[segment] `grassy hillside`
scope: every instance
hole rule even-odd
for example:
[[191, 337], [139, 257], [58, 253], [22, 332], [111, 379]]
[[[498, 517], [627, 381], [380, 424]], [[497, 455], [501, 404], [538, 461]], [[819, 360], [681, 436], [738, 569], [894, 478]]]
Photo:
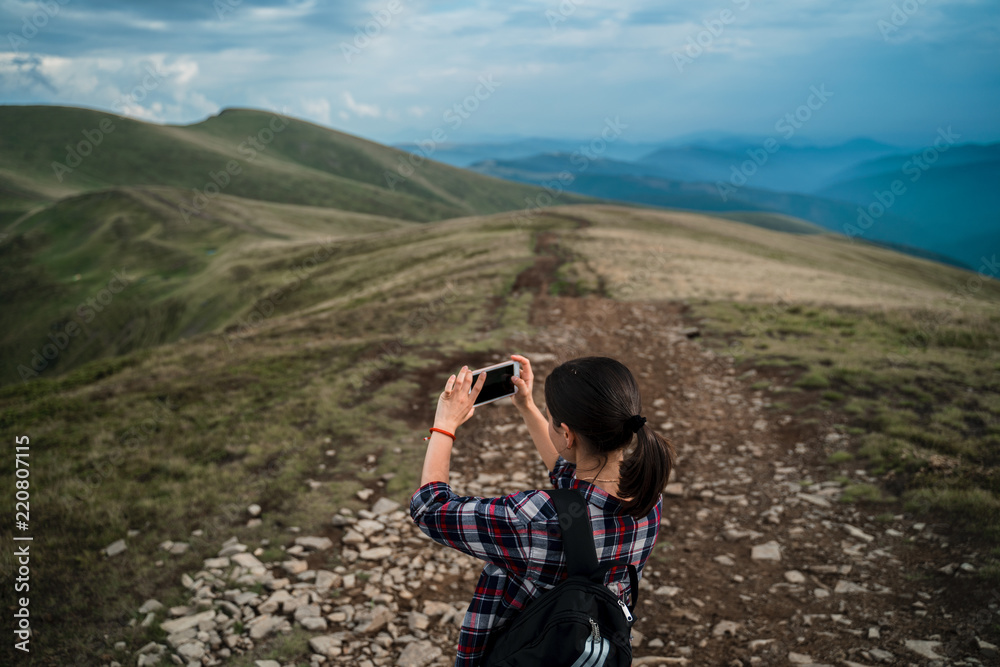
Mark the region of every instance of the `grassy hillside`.
[[[258, 309], [295, 309], [312, 298], [310, 258], [319, 253], [327, 265], [342, 246], [334, 239], [406, 228], [416, 222], [520, 209], [534, 202], [541, 190], [410, 157], [407, 153], [305, 122], [260, 111], [235, 109], [190, 126], [162, 126], [78, 108], [0, 106], [0, 123], [7, 129], [0, 138], [0, 287], [10, 317], [0, 333], [0, 384], [63, 372], [89, 360], [111, 356], [239, 323]], [[570, 203], [586, 199], [566, 194], [560, 200]]]
[[[707, 341], [759, 373], [775, 409], [794, 410], [800, 419], [839, 418], [865, 437], [863, 450], [843, 452], [894, 475], [888, 488], [921, 512], [948, 512], [982, 539], [1000, 540], [999, 448], [1000, 290], [993, 281], [944, 310], [947, 297], [969, 274], [898, 254], [821, 235], [787, 234], [701, 215], [606, 206], [550, 209], [526, 217], [502, 214], [417, 225], [365, 218], [356, 222], [387, 227], [338, 239], [336, 261], [321, 263], [288, 302], [251, 325], [92, 362], [66, 374], [0, 389], [0, 428], [32, 437], [32, 484], [45, 491], [31, 497], [45, 547], [33, 562], [33, 617], [44, 637], [37, 664], [76, 664], [79, 656], [113, 656], [112, 642], [124, 638], [132, 649], [163, 636], [157, 628], [128, 627], [142, 601], [154, 596], [169, 606], [186, 601], [179, 575], [194, 571], [231, 535], [278, 544], [290, 525], [314, 531], [340, 506], [357, 506], [353, 493], [384, 482], [387, 493], [401, 499], [415, 488], [423, 452], [400, 408], [424, 402], [430, 419], [435, 394], [415, 381], [420, 369], [450, 370], [457, 363], [484, 364], [510, 352], [502, 342], [514, 333], [532, 335], [526, 318], [534, 293], [516, 288], [518, 274], [536, 263], [538, 239], [545, 231], [558, 235], [557, 251], [565, 260], [552, 287], [628, 300], [686, 300], [700, 317]], [[200, 269], [206, 294], [243, 263], [262, 287], [311, 251], [308, 236], [327, 231], [322, 213], [298, 208], [285, 211], [280, 227], [256, 229], [271, 214], [262, 212], [242, 230], [234, 219], [205, 224], [200, 233], [233, 256], [217, 267], [203, 251], [208, 246], [162, 219], [135, 226], [122, 222], [119, 233], [144, 237], [163, 250], [149, 253], [148, 286], [166, 272]], [[144, 198], [171, 197], [171, 190], [127, 189], [104, 195], [129, 202], [133, 221], [156, 207]], [[93, 231], [92, 261], [114, 266], [115, 224], [109, 221]], [[131, 530], [127, 555], [108, 561], [99, 551]], [[244, 509], [253, 501], [264, 507], [265, 522], [250, 535]], [[156, 545], [168, 539], [192, 544], [186, 555], [166, 556]], [[266, 249], [265, 233], [288, 237]], [[924, 319], [948, 312], [930, 331]], [[875, 488], [863, 490], [869, 502], [882, 499]], [[283, 558], [277, 549], [264, 552], [264, 561]], [[3, 572], [11, 572], [10, 551], [4, 551]], [[36, 222], [57, 229], [58, 217]], [[88, 195], [80, 205], [101, 206]], [[40, 255], [59, 240], [38, 247]]]
[[[330, 266], [349, 237], [409, 228], [417, 223], [331, 209], [255, 202], [221, 194], [208, 215], [193, 216], [187, 222], [177, 206], [187, 194], [173, 187], [113, 188], [64, 198], [7, 228], [11, 238], [0, 246], [0, 287], [9, 317], [0, 338], [3, 362], [0, 381], [15, 382], [64, 371], [92, 359], [118, 354], [215, 329], [253, 312], [259, 300], [288, 285], [277, 309], [295, 308], [309, 297], [309, 278]], [[309, 259], [318, 257], [323, 261], [314, 266]]]
[[[408, 153], [303, 121], [257, 110], [229, 109], [200, 123], [187, 126], [160, 126], [89, 109], [49, 106], [0, 106], [0, 124], [6, 129], [0, 140], [0, 210], [26, 210], [31, 204], [112, 186], [164, 185], [189, 190], [187, 205], [199, 211], [196, 189], [212, 206], [216, 186], [227, 195], [282, 203], [321, 206], [420, 221], [517, 209], [538, 190], [474, 174], [427, 160], [410, 162]], [[60, 163], [67, 169], [53, 168], [53, 163]]]

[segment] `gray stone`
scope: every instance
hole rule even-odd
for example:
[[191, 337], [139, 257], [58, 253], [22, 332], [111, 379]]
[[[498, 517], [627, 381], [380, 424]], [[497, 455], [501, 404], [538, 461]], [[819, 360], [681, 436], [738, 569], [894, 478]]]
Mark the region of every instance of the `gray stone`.
[[254, 640], [260, 640], [277, 630], [286, 620], [281, 617], [268, 614], [264, 614], [250, 620], [247, 624], [250, 638]]
[[330, 589], [338, 586], [341, 582], [341, 577], [335, 573], [325, 570], [318, 570], [316, 574], [315, 584], [317, 592], [324, 593]]
[[306, 629], [312, 631], [325, 631], [328, 627], [327, 620], [321, 617], [305, 617], [298, 622]]
[[858, 539], [861, 539], [867, 542], [870, 542], [874, 540], [874, 536], [868, 534], [853, 526], [848, 524], [844, 524], [844, 527], [850, 535]]
[[799, 492], [796, 497], [817, 506], [827, 508], [831, 507], [831, 502], [824, 497], [814, 494], [803, 493]]
[[293, 558], [282, 563], [283, 568], [288, 574], [296, 575], [307, 570], [308, 569], [308, 565], [306, 561]]
[[111, 557], [119, 554], [125, 551], [127, 547], [124, 539], [120, 539], [105, 547], [103, 550], [107, 557]]
[[725, 620], [717, 623], [714, 627], [712, 631], [713, 636], [717, 637], [721, 637], [727, 634], [735, 638], [740, 630], [741, 624], [731, 621]]
[[340, 637], [329, 635], [321, 635], [313, 637], [309, 640], [309, 645], [312, 651], [320, 655], [328, 657], [340, 656], [342, 641]]
[[137, 610], [142, 614], [146, 614], [150, 612], [155, 612], [163, 609], [163, 605], [158, 601], [154, 599], [149, 599]]
[[876, 660], [880, 662], [889, 662], [894, 659], [894, 655], [890, 652], [880, 649], [876, 648], [868, 649], [868, 653]]
[[787, 582], [793, 584], [800, 584], [805, 583], [806, 579], [804, 575], [800, 571], [796, 570], [789, 570], [784, 573], [784, 577]]
[[371, 512], [376, 515], [385, 515], [394, 511], [400, 507], [400, 503], [385, 497], [384, 497], [377, 500], [371, 509]]
[[360, 558], [367, 560], [383, 560], [391, 557], [394, 552], [393, 548], [388, 546], [383, 546], [362, 550], [360, 553]]
[[231, 556], [231, 560], [238, 565], [247, 569], [252, 573], [257, 574], [262, 574], [266, 572], [266, 568], [262, 562], [257, 559], [254, 555], [247, 553], [238, 553]]
[[296, 621], [300, 621], [305, 618], [310, 617], [317, 617], [321, 616], [321, 610], [319, 605], [313, 604], [306, 604], [296, 607], [294, 614], [294, 618]]
[[306, 536], [304, 537], [299, 537], [295, 539], [295, 544], [300, 545], [308, 549], [316, 550], [320, 551], [328, 549], [332, 547], [333, 543], [329, 538], [312, 536]]
[[185, 658], [188, 662], [200, 660], [205, 654], [206, 652], [204, 645], [199, 642], [195, 641], [184, 644], [176, 649], [177, 653], [183, 658]]
[[781, 557], [780, 548], [780, 544], [773, 540], [763, 544], [752, 546], [751, 560], [767, 560], [780, 561]]
[[442, 655], [443, 651], [429, 641], [424, 640], [422, 641], [414, 641], [408, 644], [403, 650], [396, 662], [397, 667], [425, 667]]
[[941, 646], [943, 642], [937, 641], [911, 640], [905, 640], [905, 646], [906, 648], [930, 660], [941, 660], [945, 658], [934, 651]]
[[262, 614], [273, 614], [287, 601], [292, 600], [292, 596], [286, 589], [281, 589], [276, 591], [264, 602], [258, 606], [258, 612]]
[[160, 627], [168, 634], [172, 634], [196, 627], [202, 622], [213, 620], [216, 612], [213, 610], [209, 610], [197, 614], [163, 622]]
[[870, 592], [868, 589], [860, 585], [844, 580], [838, 580], [834, 590], [835, 594], [866, 593]]
[[256, 517], [260, 516], [262, 509], [260, 505], [255, 503], [248, 506], [247, 510], [248, 514], [252, 517]]

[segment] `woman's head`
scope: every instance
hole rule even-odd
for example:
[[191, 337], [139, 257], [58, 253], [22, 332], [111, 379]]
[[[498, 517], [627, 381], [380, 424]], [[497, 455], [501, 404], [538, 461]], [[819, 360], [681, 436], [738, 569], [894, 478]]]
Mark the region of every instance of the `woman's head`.
[[544, 389], [546, 406], [555, 427], [565, 424], [581, 441], [580, 445], [591, 455], [604, 461], [635, 443], [635, 448], [626, 451], [620, 467], [619, 496], [632, 499], [624, 507], [634, 518], [642, 518], [651, 511], [668, 480], [674, 461], [674, 452], [670, 443], [659, 435], [646, 423], [634, 434], [632, 416], [641, 414], [642, 407], [637, 383], [628, 368], [610, 357], [589, 356], [566, 361], [553, 370], [546, 379]]

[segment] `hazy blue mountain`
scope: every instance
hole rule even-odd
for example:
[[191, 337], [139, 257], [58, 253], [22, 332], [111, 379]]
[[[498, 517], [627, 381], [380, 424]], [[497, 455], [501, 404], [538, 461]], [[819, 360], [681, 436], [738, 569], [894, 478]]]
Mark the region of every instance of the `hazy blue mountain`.
[[[646, 205], [712, 212], [766, 212], [783, 214], [813, 223], [834, 232], [889, 246], [901, 251], [958, 265], [978, 267], [979, 254], [984, 243], [992, 243], [1000, 225], [996, 223], [996, 191], [986, 195], [985, 181], [995, 177], [995, 173], [981, 168], [982, 162], [938, 170], [931, 187], [904, 205], [905, 196], [879, 215], [865, 217], [862, 212], [873, 200], [871, 193], [882, 181], [852, 182], [819, 195], [765, 189], [748, 185], [721, 192], [717, 182], [676, 179], [664, 176], [670, 172], [656, 164], [634, 163], [607, 159], [585, 160], [578, 155], [563, 153], [547, 153], [514, 160], [488, 160], [472, 165], [470, 169], [492, 176], [579, 194]], [[965, 211], [963, 221], [941, 224], [959, 208]], [[963, 205], [957, 206], [949, 193], [962, 193]], [[711, 151], [705, 150], [692, 155], [711, 156]], [[992, 225], [988, 218], [990, 210], [995, 217]], [[695, 169], [701, 164], [694, 158]]]
[[588, 138], [573, 140], [542, 138], [529, 138], [499, 142], [465, 143], [432, 142], [429, 135], [425, 140], [392, 144], [396, 148], [423, 155], [439, 162], [460, 167], [467, 167], [478, 162], [491, 159], [511, 160], [547, 153], [577, 153], [587, 156], [632, 161], [660, 148], [662, 144], [649, 142], [633, 143], [619, 139], [607, 142], [600, 139]]
[[714, 142], [662, 148], [640, 159], [639, 165], [658, 168], [660, 175], [677, 180], [721, 182], [731, 181], [735, 171], [747, 176], [750, 187], [805, 193], [813, 193], [829, 185], [837, 175], [862, 162], [899, 150], [895, 147], [868, 139], [860, 138], [832, 146], [794, 145], [774, 137], [748, 144], [734, 138]]
[[[1000, 161], [1000, 144], [954, 146], [945, 151], [888, 156], [856, 166], [844, 173], [847, 178], [824, 189], [819, 193], [826, 197], [851, 202], [868, 211], [872, 219], [867, 236], [884, 240], [906, 239], [909, 244], [942, 252], [978, 267], [982, 256], [989, 257], [1000, 250]], [[900, 227], [900, 219], [911, 221], [915, 224]], [[891, 215], [877, 216], [883, 208]]]

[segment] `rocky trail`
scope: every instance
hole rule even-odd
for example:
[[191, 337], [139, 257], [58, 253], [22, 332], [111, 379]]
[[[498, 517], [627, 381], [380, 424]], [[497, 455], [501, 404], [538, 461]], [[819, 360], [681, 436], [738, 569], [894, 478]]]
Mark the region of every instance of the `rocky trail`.
[[[600, 297], [551, 297], [541, 289], [529, 316], [541, 335], [507, 340], [509, 351], [527, 355], [536, 371], [535, 401], [542, 405], [544, 378], [560, 361], [585, 354], [617, 357], [637, 375], [649, 424], [674, 443], [679, 463], [664, 496], [662, 529], [641, 581], [635, 637], [635, 665], [999, 665], [1000, 658], [988, 635], [1000, 620], [1000, 591], [983, 590], [973, 574], [983, 555], [949, 534], [948, 526], [919, 522], [895, 505], [866, 506], [840, 501], [845, 480], [874, 483], [858, 463], [829, 464], [829, 453], [849, 447], [851, 436], [822, 421], [807, 422], [771, 407], [767, 393], [751, 389], [760, 378], [703, 348], [683, 305], [666, 301], [622, 303]], [[339, 512], [311, 537], [289, 532], [283, 561], [266, 564], [255, 558], [269, 545], [229, 543], [182, 582], [191, 592], [190, 605], [169, 610], [164, 644], [149, 644], [134, 659], [139, 664], [218, 665], [298, 625], [311, 632], [310, 653], [286, 664], [442, 666], [452, 665], [459, 628], [483, 563], [429, 541], [410, 521], [404, 497], [384, 498], [381, 484], [359, 493], [371, 510]], [[452, 486], [459, 494], [492, 496], [548, 486], [548, 476], [514, 407], [503, 401], [479, 409], [459, 432], [452, 462]], [[443, 359], [418, 380], [428, 393], [437, 390], [438, 380], [469, 360]], [[422, 439], [434, 410], [420, 405], [403, 415]], [[341, 566], [323, 569], [330, 553], [338, 553]], [[258, 667], [285, 667], [277, 661], [257, 661]], [[142, 609], [152, 614], [158, 603], [150, 600]], [[807, 391], [797, 401], [813, 400]]]

